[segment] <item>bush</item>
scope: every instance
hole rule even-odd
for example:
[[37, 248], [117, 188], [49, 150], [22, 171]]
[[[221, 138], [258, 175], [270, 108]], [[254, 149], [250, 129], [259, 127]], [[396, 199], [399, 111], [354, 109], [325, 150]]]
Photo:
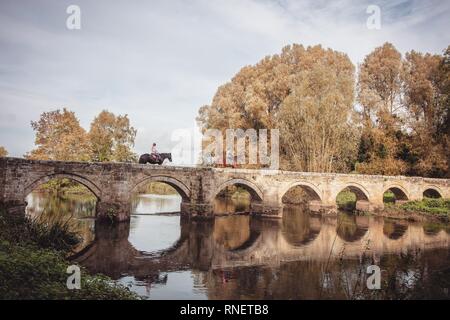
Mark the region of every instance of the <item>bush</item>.
[[39, 249], [33, 246], [23, 246], [12, 244], [10, 242], [1, 240], [0, 245], [0, 284], [0, 299], [21, 299], [25, 300], [36, 299], [91, 299], [95, 300], [102, 299], [137, 299], [137, 295], [129, 291], [129, 289], [121, 285], [114, 284], [110, 279], [104, 276], [90, 276], [85, 269], [81, 269], [81, 290], [69, 290], [66, 286], [67, 277], [70, 275], [66, 273], [69, 263], [64, 259], [64, 253], [49, 249]]
[[102, 275], [90, 275], [85, 269], [81, 268], [81, 290], [69, 290], [66, 286], [67, 277], [70, 275], [66, 273], [67, 268], [71, 263], [67, 261], [65, 257], [80, 240], [75, 233], [70, 232], [68, 221], [54, 221], [46, 223], [23, 216], [8, 214], [0, 210], [0, 299], [91, 299], [95, 300], [102, 299], [135, 299], [140, 298], [124, 286], [115, 283], [107, 277]]
[[395, 203], [395, 196], [393, 192], [389, 191], [388, 191], [383, 194], [383, 202], [386, 203]]
[[346, 190], [341, 192], [337, 195], [337, 196], [336, 200], [338, 208], [342, 210], [348, 211], [352, 211], [355, 210], [356, 206], [356, 202], [357, 200], [356, 196], [353, 192]]
[[24, 245], [34, 245], [41, 248], [58, 250], [59, 251], [69, 252], [73, 247], [79, 243], [81, 239], [77, 235], [77, 234], [70, 231], [70, 221], [54, 220], [53, 221], [44, 223], [44, 221], [34, 220], [24, 215], [16, 215], [0, 213], [0, 239], [8, 241], [12, 243], [18, 243]]

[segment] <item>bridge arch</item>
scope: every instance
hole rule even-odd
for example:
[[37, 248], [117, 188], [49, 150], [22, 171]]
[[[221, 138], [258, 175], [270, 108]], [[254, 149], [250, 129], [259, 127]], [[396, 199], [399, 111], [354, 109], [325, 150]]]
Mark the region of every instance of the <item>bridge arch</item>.
[[35, 189], [39, 186], [48, 182], [55, 179], [68, 179], [76, 182], [81, 184], [90, 190], [95, 196], [100, 201], [102, 192], [98, 186], [94, 183], [88, 179], [76, 174], [68, 173], [59, 173], [57, 174], [53, 174], [42, 177], [25, 187], [24, 192], [22, 198], [26, 198], [28, 194], [29, 194]]
[[409, 192], [402, 186], [397, 184], [391, 184], [393, 185], [389, 185], [384, 191], [383, 194], [388, 191], [390, 191], [394, 194], [395, 198], [395, 200], [409, 200], [410, 198]]
[[221, 191], [230, 186], [240, 186], [244, 188], [249, 192], [252, 197], [252, 200], [260, 202], [264, 201], [263, 200], [263, 193], [262, 191], [257, 185], [250, 181], [245, 179], [230, 179], [223, 183], [217, 188], [215, 190], [211, 195], [210, 199], [211, 203]]
[[339, 186], [341, 187], [337, 189], [337, 191], [334, 195], [334, 200], [337, 206], [337, 208], [346, 211], [352, 211], [356, 210], [369, 211], [371, 206], [370, 196], [368, 190], [362, 185], [358, 183], [352, 182], [348, 182], [350, 183], [345, 183]]
[[441, 189], [439, 187], [432, 185], [426, 185], [422, 193], [423, 197], [437, 198], [441, 198], [443, 197], [443, 193]]
[[182, 182], [181, 181], [169, 176], [164, 176], [160, 175], [162, 176], [150, 176], [145, 178], [141, 180], [137, 183], [134, 186], [131, 190], [131, 192], [134, 192], [144, 185], [145, 185], [151, 182], [160, 182], [168, 184], [176, 190], [182, 198], [183, 202], [189, 202], [191, 193], [188, 187]]
[[290, 184], [283, 188], [280, 193], [279, 199], [280, 205], [283, 203], [283, 197], [292, 189], [296, 187], [300, 187], [310, 196], [312, 201], [313, 200], [322, 201], [323, 196], [321, 190], [315, 185], [309, 182], [302, 180], [301, 181], [297, 181]]
[[358, 183], [352, 182], [348, 183], [347, 183], [335, 194], [336, 198], [338, 194], [346, 189], [350, 190], [352, 192], [356, 195], [357, 201], [362, 200], [366, 201], [370, 201], [370, 195], [367, 189], [362, 185]]

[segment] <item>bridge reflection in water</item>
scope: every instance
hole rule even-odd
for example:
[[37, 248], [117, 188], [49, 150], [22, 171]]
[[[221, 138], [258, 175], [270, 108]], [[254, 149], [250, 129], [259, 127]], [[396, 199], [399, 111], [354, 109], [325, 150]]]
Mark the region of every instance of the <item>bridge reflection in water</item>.
[[[342, 213], [337, 217], [323, 217], [311, 215], [297, 207], [285, 208], [283, 220], [270, 220], [237, 215], [216, 218], [211, 221], [192, 221], [174, 216], [168, 216], [173, 221], [179, 221], [180, 238], [168, 248], [162, 251], [146, 252], [130, 235], [130, 224], [113, 225], [95, 225], [95, 240], [72, 258], [83, 265], [93, 272], [106, 274], [125, 283], [129, 280], [134, 290], [151, 298], [268, 299], [363, 298], [447, 298], [450, 281], [450, 230], [443, 226], [428, 226], [420, 223], [386, 220], [380, 217], [354, 216]], [[382, 290], [372, 291], [366, 289], [366, 267], [372, 264], [378, 264], [382, 270]], [[141, 221], [161, 218], [157, 216], [135, 217]], [[165, 230], [154, 228], [146, 230], [157, 235]], [[134, 235], [139, 227], [132, 220], [131, 231]], [[183, 281], [191, 283], [182, 291], [179, 287]], [[163, 295], [157, 293], [166, 287], [172, 287]], [[177, 279], [175, 284], [171, 279]], [[145, 287], [144, 291], [138, 289]]]

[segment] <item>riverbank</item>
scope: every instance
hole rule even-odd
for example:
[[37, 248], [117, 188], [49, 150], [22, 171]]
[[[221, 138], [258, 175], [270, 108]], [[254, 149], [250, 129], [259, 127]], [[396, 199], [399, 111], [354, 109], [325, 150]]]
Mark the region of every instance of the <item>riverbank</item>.
[[74, 299], [79, 300], [122, 300], [139, 299], [137, 295], [124, 286], [115, 283], [109, 278], [102, 275], [91, 275], [81, 266], [81, 290], [69, 290], [66, 285], [67, 279], [70, 274], [66, 273], [68, 266], [73, 264], [66, 259], [80, 240], [77, 235], [69, 230], [67, 223], [59, 223], [47, 224], [39, 223], [23, 216], [8, 214], [0, 209], [0, 299], [27, 299], [39, 300], [43, 299], [60, 300]]
[[[386, 192], [384, 195], [384, 209], [376, 212], [376, 215], [396, 219], [402, 219], [412, 221], [425, 221], [441, 223], [450, 223], [450, 199], [436, 198], [425, 198], [421, 200], [411, 201], [400, 203], [396, 203], [395, 196], [392, 192]], [[342, 191], [337, 197], [336, 201], [339, 209], [346, 211], [354, 211], [356, 207], [356, 197], [354, 193], [346, 191]]]
[[383, 211], [379, 213], [379, 215], [391, 218], [400, 219], [404, 219], [412, 221], [433, 221], [441, 223], [450, 223], [450, 199], [446, 199], [438, 198], [440, 199], [424, 198], [423, 200], [411, 201], [401, 204], [389, 203], [385, 203], [385, 207]]

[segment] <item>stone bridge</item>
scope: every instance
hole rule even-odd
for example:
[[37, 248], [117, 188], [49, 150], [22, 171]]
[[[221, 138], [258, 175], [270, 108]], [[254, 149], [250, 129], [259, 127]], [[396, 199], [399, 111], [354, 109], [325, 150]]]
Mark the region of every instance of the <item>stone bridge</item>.
[[56, 178], [68, 178], [85, 186], [97, 197], [97, 217], [101, 219], [112, 218], [118, 221], [126, 221], [130, 219], [132, 195], [141, 187], [151, 182], [163, 182], [175, 188], [182, 198], [180, 213], [195, 217], [205, 217], [212, 216], [214, 199], [225, 188], [232, 185], [244, 187], [252, 196], [251, 211], [262, 215], [281, 217], [283, 205], [283, 196], [291, 189], [299, 186], [307, 192], [311, 209], [327, 212], [336, 212], [336, 197], [338, 193], [347, 188], [354, 192], [357, 198], [357, 209], [368, 211], [383, 209], [383, 193], [390, 189], [399, 201], [417, 200], [423, 198], [424, 193], [429, 193], [446, 198], [450, 198], [450, 179], [436, 179], [417, 177], [316, 173], [294, 172], [274, 170], [261, 170], [143, 165], [131, 163], [90, 163], [28, 160], [16, 158], [0, 158], [0, 204], [8, 210], [24, 209], [26, 196], [40, 185]]

